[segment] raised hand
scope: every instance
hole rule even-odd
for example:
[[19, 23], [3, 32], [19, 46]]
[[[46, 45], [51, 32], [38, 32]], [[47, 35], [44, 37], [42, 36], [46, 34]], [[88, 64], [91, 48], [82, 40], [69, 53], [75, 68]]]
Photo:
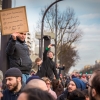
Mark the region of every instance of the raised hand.
[[17, 32], [13, 33], [12, 36], [13, 40], [16, 40], [19, 33]]
[[48, 48], [51, 48], [52, 46], [52, 44], [50, 44], [49, 43]]

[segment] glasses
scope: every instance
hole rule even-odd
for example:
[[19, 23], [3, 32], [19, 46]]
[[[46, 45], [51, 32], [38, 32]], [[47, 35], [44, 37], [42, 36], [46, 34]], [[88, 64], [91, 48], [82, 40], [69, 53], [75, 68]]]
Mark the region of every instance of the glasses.
[[45, 84], [50, 85], [50, 83], [47, 83]]
[[91, 86], [87, 81], [86, 85], [92, 88], [94, 87], [92, 86]]

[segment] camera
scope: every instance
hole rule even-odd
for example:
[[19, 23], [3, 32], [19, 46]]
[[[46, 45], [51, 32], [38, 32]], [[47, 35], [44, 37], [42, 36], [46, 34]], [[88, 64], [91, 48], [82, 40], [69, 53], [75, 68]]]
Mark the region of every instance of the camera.
[[55, 46], [55, 44], [52, 44], [52, 46]]

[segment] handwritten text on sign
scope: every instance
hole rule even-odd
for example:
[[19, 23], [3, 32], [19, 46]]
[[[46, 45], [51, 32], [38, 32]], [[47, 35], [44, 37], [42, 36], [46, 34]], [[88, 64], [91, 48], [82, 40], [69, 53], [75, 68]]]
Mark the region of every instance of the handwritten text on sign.
[[28, 32], [27, 18], [26, 17], [25, 7], [17, 7], [19, 8], [14, 8], [7, 10], [1, 11], [1, 19], [2, 33], [4, 35], [11, 34], [15, 32]]

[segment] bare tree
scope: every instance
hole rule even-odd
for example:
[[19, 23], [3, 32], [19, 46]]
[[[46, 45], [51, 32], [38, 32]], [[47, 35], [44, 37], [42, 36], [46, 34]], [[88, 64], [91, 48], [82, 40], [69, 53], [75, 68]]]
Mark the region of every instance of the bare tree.
[[[61, 54], [61, 52], [63, 56], [63, 53], [60, 48], [63, 42], [68, 48], [69, 46], [71, 51], [72, 49], [74, 53], [74, 51], [75, 47], [72, 47], [73, 43], [74, 45], [79, 42], [81, 38], [83, 33], [82, 32], [79, 28], [80, 27], [78, 27], [80, 23], [79, 22], [77, 18], [75, 17], [75, 13], [73, 9], [71, 8], [66, 8], [66, 10], [62, 12], [61, 13], [58, 9], [57, 14], [58, 12], [57, 17], [57, 36], [54, 40], [55, 42], [57, 37], [57, 46], [56, 44], [57, 52], [57, 56]], [[53, 6], [47, 13], [45, 17], [44, 26], [44, 31], [48, 31], [54, 33], [55, 33], [55, 9]], [[41, 14], [43, 17], [44, 12], [46, 9], [46, 8], [42, 10], [41, 9]], [[38, 27], [36, 28], [41, 29], [40, 19], [38, 25]], [[73, 66], [74, 62], [75, 64], [75, 58], [74, 61], [69, 67]], [[76, 55], [77, 56], [78, 56], [77, 52]], [[67, 50], [66, 47], [65, 50]], [[67, 51], [66, 53], [68, 53]]]
[[76, 47], [72, 46], [71, 47], [69, 43], [69, 45], [65, 43], [60, 47], [61, 49], [59, 55], [58, 54], [58, 59], [59, 59], [61, 64], [63, 65], [64, 63], [65, 67], [65, 70], [68, 71], [69, 71], [69, 70], [71, 66], [75, 66], [77, 63], [79, 59], [78, 50], [77, 52]]

